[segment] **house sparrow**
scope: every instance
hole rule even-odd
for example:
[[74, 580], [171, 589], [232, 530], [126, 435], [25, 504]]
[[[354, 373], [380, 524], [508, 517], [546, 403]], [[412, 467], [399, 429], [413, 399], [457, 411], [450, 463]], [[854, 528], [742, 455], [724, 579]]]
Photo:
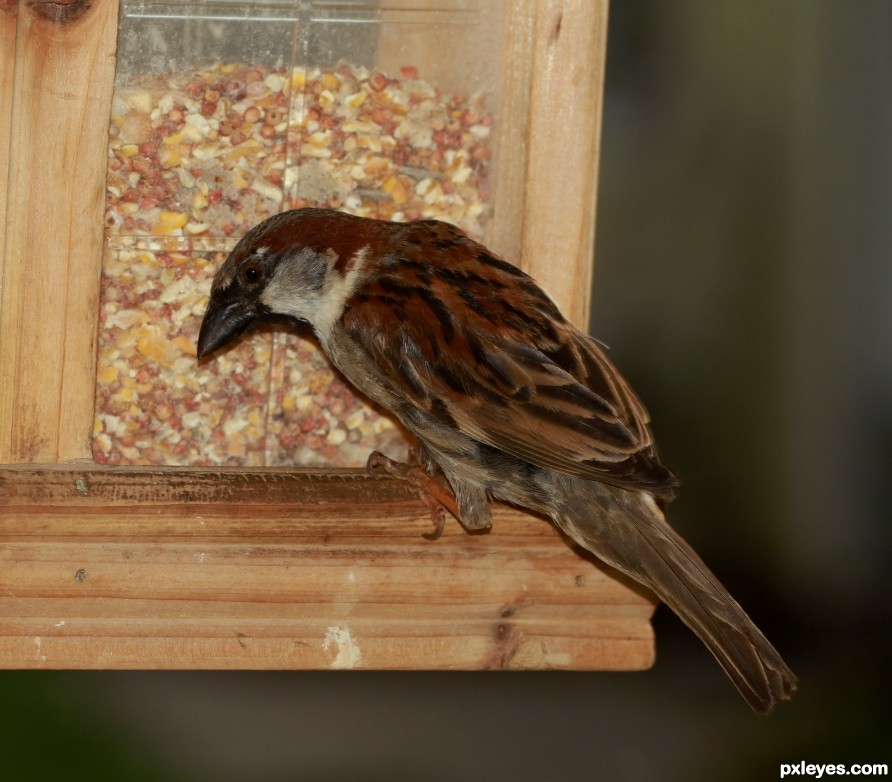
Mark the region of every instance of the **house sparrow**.
[[571, 325], [531, 278], [451, 225], [433, 220], [397, 223], [361, 218], [330, 210], [305, 208], [274, 215], [248, 231], [216, 274], [198, 338], [198, 357], [214, 352], [257, 323], [283, 319], [309, 326], [334, 365], [363, 394], [394, 414], [418, 440], [420, 468], [403, 467], [376, 453], [369, 463], [412, 479], [432, 506], [446, 505], [469, 531], [491, 526], [490, 498], [500, 499], [549, 517], [571, 539], [613, 567], [650, 588], [702, 639], [748, 702], [758, 712], [766, 713], [796, 690], [796, 677], [763, 635], [685, 541], [665, 521], [663, 509], [678, 482], [658, 457], [644, 406], [595, 341]]

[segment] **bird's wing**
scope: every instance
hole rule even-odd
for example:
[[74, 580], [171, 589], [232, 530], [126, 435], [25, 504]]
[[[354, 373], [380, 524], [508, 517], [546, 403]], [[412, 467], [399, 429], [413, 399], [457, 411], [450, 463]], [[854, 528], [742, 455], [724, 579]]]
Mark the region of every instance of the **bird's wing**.
[[414, 408], [471, 437], [540, 467], [668, 496], [677, 482], [671, 472], [661, 464], [653, 443], [644, 406], [595, 341], [566, 322], [550, 299], [523, 273], [470, 242], [475, 257], [464, 257], [466, 248], [443, 247], [450, 264], [430, 264], [413, 257], [411, 246], [387, 259], [379, 275], [367, 282], [349, 301], [342, 322], [349, 336], [387, 374], [387, 380]]

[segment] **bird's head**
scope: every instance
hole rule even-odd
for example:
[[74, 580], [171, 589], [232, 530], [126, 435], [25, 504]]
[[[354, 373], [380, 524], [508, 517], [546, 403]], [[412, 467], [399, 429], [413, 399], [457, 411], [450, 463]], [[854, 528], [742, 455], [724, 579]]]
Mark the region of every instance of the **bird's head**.
[[197, 352], [199, 359], [221, 348], [252, 327], [267, 322], [289, 322], [309, 325], [323, 342], [333, 324], [342, 315], [346, 302], [359, 283], [369, 252], [369, 242], [374, 240], [380, 223], [329, 210], [307, 208], [277, 214], [258, 224], [241, 239], [214, 278], [209, 301], [200, 329]]

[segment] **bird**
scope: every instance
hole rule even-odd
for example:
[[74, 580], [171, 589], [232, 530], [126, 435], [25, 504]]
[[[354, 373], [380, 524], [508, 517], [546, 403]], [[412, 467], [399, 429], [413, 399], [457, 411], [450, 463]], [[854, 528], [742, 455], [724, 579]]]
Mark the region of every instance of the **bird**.
[[368, 468], [410, 479], [432, 509], [447, 508], [469, 532], [492, 526], [490, 502], [497, 499], [547, 517], [576, 544], [651, 590], [702, 640], [750, 706], [763, 715], [795, 692], [798, 679], [772, 645], [684, 539], [667, 523], [664, 512], [679, 482], [659, 457], [645, 406], [607, 356], [600, 343], [571, 324], [533, 278], [450, 224], [432, 219], [393, 223], [330, 209], [305, 207], [272, 215], [246, 232], [216, 273], [198, 335], [197, 356], [202, 360], [258, 324], [287, 322], [310, 330], [336, 369], [366, 397], [394, 415], [415, 438], [418, 465], [405, 465], [373, 451]]

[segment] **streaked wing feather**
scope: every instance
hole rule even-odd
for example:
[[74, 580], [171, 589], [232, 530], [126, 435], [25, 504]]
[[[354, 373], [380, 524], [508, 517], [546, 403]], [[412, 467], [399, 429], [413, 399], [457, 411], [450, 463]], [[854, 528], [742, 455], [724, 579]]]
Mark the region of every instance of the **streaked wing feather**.
[[[506, 346], [502, 357], [519, 352], [528, 376], [529, 394], [521, 392], [526, 401], [518, 401], [515, 394], [508, 405], [487, 402], [473, 406], [465, 399], [448, 398], [447, 408], [461, 430], [481, 441], [538, 465], [576, 476], [661, 492], [668, 490], [676, 482], [656, 456], [643, 408], [622, 380], [614, 398], [609, 401], [596, 393], [537, 351], [540, 365], [528, 366], [530, 348], [514, 344]], [[624, 403], [632, 400], [636, 403], [634, 407]], [[639, 415], [626, 415], [632, 410]]]
[[417, 410], [458, 428], [463, 434], [541, 467], [581, 477], [668, 495], [677, 482], [671, 472], [660, 463], [650, 434], [646, 409], [595, 341], [575, 329], [528, 276], [488, 253], [449, 225], [417, 223], [413, 227], [437, 232], [416, 244], [429, 247], [439, 241], [441, 253], [420, 257], [412, 242], [402, 247], [349, 302], [342, 322], [350, 335], [385, 373], [400, 395]]

